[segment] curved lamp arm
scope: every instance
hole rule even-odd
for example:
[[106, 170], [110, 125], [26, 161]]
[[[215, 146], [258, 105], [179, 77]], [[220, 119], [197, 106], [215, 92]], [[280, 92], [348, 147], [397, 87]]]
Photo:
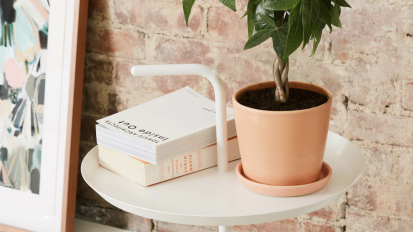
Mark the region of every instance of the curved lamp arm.
[[216, 116], [216, 127], [217, 149], [217, 154], [218, 168], [219, 172], [226, 172], [228, 169], [227, 138], [226, 102], [226, 97], [225, 88], [222, 79], [218, 77], [218, 75], [216, 71], [206, 66], [197, 64], [173, 64], [169, 65], [145, 65], [133, 66], [131, 70], [132, 75], [137, 76], [148, 76], [171, 75], [197, 75], [205, 77], [212, 83], [215, 92]]

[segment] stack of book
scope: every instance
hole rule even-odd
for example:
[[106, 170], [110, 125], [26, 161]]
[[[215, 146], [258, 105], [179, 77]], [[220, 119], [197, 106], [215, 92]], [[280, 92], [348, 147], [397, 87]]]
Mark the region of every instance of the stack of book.
[[[139, 184], [147, 186], [217, 165], [215, 103], [188, 87], [179, 90], [140, 105], [99, 120], [96, 126], [97, 141], [99, 150], [99, 161], [100, 165], [114, 172]], [[233, 111], [231, 108], [227, 108], [228, 146], [229, 160], [232, 161], [240, 158]]]

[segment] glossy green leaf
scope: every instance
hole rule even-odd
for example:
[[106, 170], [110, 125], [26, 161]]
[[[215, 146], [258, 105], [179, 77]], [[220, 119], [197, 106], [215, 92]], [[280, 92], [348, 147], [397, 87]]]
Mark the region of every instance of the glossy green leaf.
[[272, 18], [274, 17], [274, 11], [270, 10], [267, 10], [263, 8], [264, 1], [262, 1], [257, 5], [254, 18], [255, 22], [255, 30], [258, 31], [264, 29], [269, 28], [269, 27], [261, 17], [260, 14], [268, 16]]
[[331, 3], [332, 0], [319, 0], [323, 2], [324, 2], [328, 9], [330, 9]]
[[294, 8], [300, 1], [301, 0], [265, 0], [265, 2], [263, 6], [265, 9], [272, 10], [290, 10]]
[[270, 38], [276, 29], [275, 28], [271, 28], [269, 29], [265, 29], [261, 30], [256, 33], [249, 39], [245, 45], [244, 50], [246, 50], [254, 47], [257, 46], [265, 41], [269, 38]]
[[[341, 9], [339, 5], [336, 3], [335, 2], [335, 6], [330, 8], [331, 16], [331, 24], [335, 26], [340, 28], [342, 27], [341, 22], [339, 18], [341, 13]], [[333, 0], [334, 2], [337, 0]]]
[[274, 19], [268, 16], [261, 14], [260, 15], [261, 19], [264, 21], [267, 26], [275, 28], [276, 26]]
[[284, 56], [284, 60], [286, 58], [296, 50], [300, 45], [303, 40], [303, 30], [302, 17], [301, 4], [299, 4], [290, 12], [289, 21], [289, 31], [287, 37], [286, 48]]
[[195, 1], [196, 0], [183, 0], [183, 8], [186, 24], [188, 27], [188, 22], [192, 7]]
[[331, 19], [331, 14], [329, 8], [325, 3], [324, 1], [320, 1], [320, 9], [319, 20], [320, 20], [326, 24], [330, 29], [330, 33], [332, 32]]
[[313, 47], [311, 57], [314, 57], [316, 51], [321, 40], [322, 34], [322, 32], [326, 25], [325, 23], [319, 20], [313, 27], [312, 32], [314, 39]]
[[344, 0], [336, 0], [336, 2], [339, 6], [351, 8], [351, 6]]
[[338, 16], [342, 15], [341, 14], [341, 8], [338, 4], [337, 6], [339, 6], [337, 8], [338, 12]]
[[251, 37], [253, 34], [255, 26], [255, 13], [256, 7], [255, 0], [249, 0], [248, 5], [248, 10], [247, 8], [248, 15], [247, 19], [248, 29], [248, 38], [252, 38]]
[[302, 0], [302, 13], [303, 33], [303, 49], [309, 41], [311, 34], [313, 26], [317, 23], [319, 15], [320, 9], [319, 0]]
[[236, 12], [236, 7], [235, 0], [220, 0], [221, 4], [222, 3], [229, 8], [235, 12]]
[[241, 18], [241, 19], [253, 12], [255, 13], [256, 7], [262, 0], [249, 0], [247, 8], [247, 10]]
[[283, 57], [285, 56], [286, 44], [289, 27], [288, 23], [284, 23], [281, 27], [277, 28], [277, 30], [273, 33], [272, 38], [273, 36], [273, 46], [274, 50], [278, 56], [279, 57], [285, 62], [289, 61], [288, 60], [288, 55], [287, 57]]

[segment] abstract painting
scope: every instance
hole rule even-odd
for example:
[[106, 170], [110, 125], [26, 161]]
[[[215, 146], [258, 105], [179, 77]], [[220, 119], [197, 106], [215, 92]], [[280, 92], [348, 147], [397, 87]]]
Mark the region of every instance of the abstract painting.
[[46, 72], [47, 48], [49, 17], [49, 0], [0, 0], [0, 188], [6, 187], [39, 195], [42, 158], [42, 133], [45, 98]]

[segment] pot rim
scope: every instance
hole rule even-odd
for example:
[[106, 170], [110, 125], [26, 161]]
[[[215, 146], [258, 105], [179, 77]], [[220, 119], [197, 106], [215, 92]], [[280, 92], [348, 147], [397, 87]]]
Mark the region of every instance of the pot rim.
[[318, 106], [312, 108], [306, 109], [287, 111], [273, 111], [257, 109], [245, 106], [239, 103], [236, 97], [242, 92], [246, 92], [246, 89], [256, 85], [261, 85], [265, 84], [274, 83], [274, 81], [267, 81], [265, 82], [261, 82], [250, 85], [248, 85], [236, 91], [232, 96], [232, 100], [234, 105], [236, 105], [244, 110], [249, 110], [247, 111], [254, 112], [264, 114], [291, 114], [304, 113], [321, 108], [326, 106], [332, 102], [332, 96], [331, 92], [327, 89], [321, 86], [314, 84], [305, 82], [295, 81], [289, 81], [290, 84], [293, 83], [301, 84], [309, 86], [314, 86], [321, 89], [325, 92], [327, 93], [328, 101]]

